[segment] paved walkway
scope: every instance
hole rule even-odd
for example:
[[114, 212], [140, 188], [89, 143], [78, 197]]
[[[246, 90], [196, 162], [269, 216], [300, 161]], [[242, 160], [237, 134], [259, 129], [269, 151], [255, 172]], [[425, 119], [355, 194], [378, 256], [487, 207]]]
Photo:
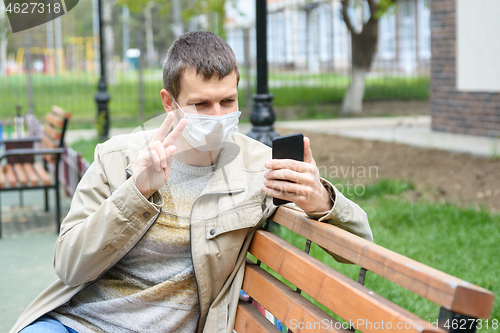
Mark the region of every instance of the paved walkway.
[[[53, 190], [49, 191], [49, 212], [44, 212], [43, 199], [44, 195], [43, 190], [34, 190], [30, 191], [23, 191], [23, 207], [19, 207], [19, 195], [15, 192], [1, 192], [3, 237], [0, 241], [0, 333], [8, 332], [27, 305], [57, 277], [52, 268], [52, 258], [54, 246], [57, 238], [54, 209], [55, 197]], [[62, 207], [61, 212], [63, 216], [68, 212], [70, 203], [70, 199], [62, 196]]]
[[[275, 128], [288, 128], [300, 131], [304, 130], [322, 133], [334, 134], [342, 136], [370, 140], [376, 140], [406, 144], [412, 146], [445, 150], [460, 153], [469, 153], [474, 155], [490, 157], [500, 157], [500, 138], [481, 137], [475, 136], [431, 131], [431, 116], [409, 116], [407, 117], [352, 118], [325, 120], [307, 120], [276, 122]], [[81, 138], [88, 138], [96, 135], [96, 130], [75, 130], [67, 132], [67, 141], [72, 142]], [[242, 123], [239, 127], [240, 133], [249, 133], [252, 124]], [[111, 129], [110, 135], [129, 133], [134, 129]]]
[[330, 120], [316, 120], [300, 121], [278, 122], [275, 127], [284, 127], [297, 130], [307, 130], [320, 133], [336, 134], [342, 136], [370, 140], [376, 140], [399, 143], [417, 147], [430, 148], [449, 151], [460, 153], [467, 153], [475, 155], [491, 157], [500, 157], [500, 138], [483, 137], [431, 131], [431, 120], [430, 116], [411, 116], [409, 117], [353, 118]]
[[[56, 238], [53, 206], [49, 213], [43, 212], [43, 191], [25, 191], [23, 195], [25, 204], [23, 208], [18, 208], [19, 196], [10, 192], [1, 192], [3, 228], [4, 236], [0, 243], [0, 333], [8, 332], [25, 307], [47, 286], [56, 278], [52, 270], [52, 254]], [[430, 131], [430, 117], [426, 116], [412, 117], [380, 118], [355, 118], [332, 120], [291, 121], [275, 123], [277, 128], [288, 128], [300, 131], [305, 130], [371, 140], [378, 140], [479, 155], [499, 157], [500, 153], [500, 139], [434, 132]], [[96, 135], [95, 130], [76, 130], [67, 132], [67, 141], [71, 142], [83, 138], [89, 138]], [[130, 133], [133, 129], [111, 129], [111, 135]], [[243, 122], [240, 126], [240, 132], [247, 133], [252, 125]], [[70, 202], [68, 198], [63, 198], [63, 215], [68, 211]]]

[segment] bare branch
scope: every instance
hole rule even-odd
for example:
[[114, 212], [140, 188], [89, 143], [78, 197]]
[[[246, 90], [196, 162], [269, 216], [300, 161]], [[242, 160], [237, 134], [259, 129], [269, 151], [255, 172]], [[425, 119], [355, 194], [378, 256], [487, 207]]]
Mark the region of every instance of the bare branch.
[[348, 10], [348, 4], [349, 0], [343, 0], [341, 1], [342, 7], [342, 13], [343, 19], [348, 29], [351, 33], [352, 34], [356, 34], [356, 33], [351, 23], [350, 19], [348, 15], [347, 8]]

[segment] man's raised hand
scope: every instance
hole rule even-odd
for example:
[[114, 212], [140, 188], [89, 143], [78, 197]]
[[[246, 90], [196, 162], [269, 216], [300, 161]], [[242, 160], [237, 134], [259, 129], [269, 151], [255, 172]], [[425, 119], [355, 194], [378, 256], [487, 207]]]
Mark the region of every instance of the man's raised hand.
[[175, 117], [173, 112], [169, 112], [166, 118], [161, 125], [155, 135], [152, 142], [146, 147], [140, 151], [134, 165], [133, 176], [133, 180], [137, 188], [145, 198], [149, 198], [152, 194], [165, 185], [171, 172], [172, 156], [177, 148], [173, 145], [186, 126], [186, 119], [181, 119], [177, 125], [170, 131], [173, 122]]

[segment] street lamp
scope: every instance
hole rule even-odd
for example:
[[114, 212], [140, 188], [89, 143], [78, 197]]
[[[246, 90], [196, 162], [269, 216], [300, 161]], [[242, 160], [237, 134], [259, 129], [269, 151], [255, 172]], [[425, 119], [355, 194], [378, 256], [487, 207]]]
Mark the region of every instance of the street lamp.
[[99, 31], [100, 53], [100, 69], [101, 75], [100, 80], [98, 86], [98, 91], [95, 95], [95, 100], [97, 104], [97, 108], [98, 110], [96, 124], [98, 135], [99, 140], [103, 141], [108, 139], [109, 129], [109, 115], [108, 104], [110, 97], [107, 91], [106, 79], [105, 70], [105, 62], [104, 43], [103, 32], [102, 9], [102, 0], [98, 0], [99, 20]]
[[252, 129], [247, 135], [252, 138], [257, 140], [269, 146], [272, 146], [272, 140], [279, 135], [274, 129], [275, 114], [273, 108], [273, 95], [268, 93], [268, 79], [267, 56], [267, 5], [266, 0], [256, 0], [256, 33], [257, 55], [257, 94], [253, 95], [254, 104], [250, 118], [252, 125]]

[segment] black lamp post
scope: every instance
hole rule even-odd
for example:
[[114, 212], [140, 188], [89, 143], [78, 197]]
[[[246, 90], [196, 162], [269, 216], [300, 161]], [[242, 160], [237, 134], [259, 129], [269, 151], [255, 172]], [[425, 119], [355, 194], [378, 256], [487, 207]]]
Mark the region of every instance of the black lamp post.
[[253, 95], [254, 104], [250, 118], [252, 125], [252, 129], [247, 135], [252, 138], [257, 140], [269, 146], [272, 146], [272, 140], [279, 135], [274, 129], [275, 114], [273, 108], [273, 95], [268, 93], [268, 79], [267, 56], [267, 0], [256, 0], [256, 34], [257, 56], [257, 94]]
[[99, 18], [99, 31], [100, 53], [100, 67], [101, 77], [98, 86], [98, 91], [95, 95], [95, 102], [96, 100], [98, 110], [96, 124], [99, 140], [103, 141], [108, 139], [109, 129], [109, 117], [108, 104], [110, 97], [107, 91], [106, 79], [105, 70], [105, 62], [104, 43], [103, 32], [102, 9], [102, 0], [98, 0]]

